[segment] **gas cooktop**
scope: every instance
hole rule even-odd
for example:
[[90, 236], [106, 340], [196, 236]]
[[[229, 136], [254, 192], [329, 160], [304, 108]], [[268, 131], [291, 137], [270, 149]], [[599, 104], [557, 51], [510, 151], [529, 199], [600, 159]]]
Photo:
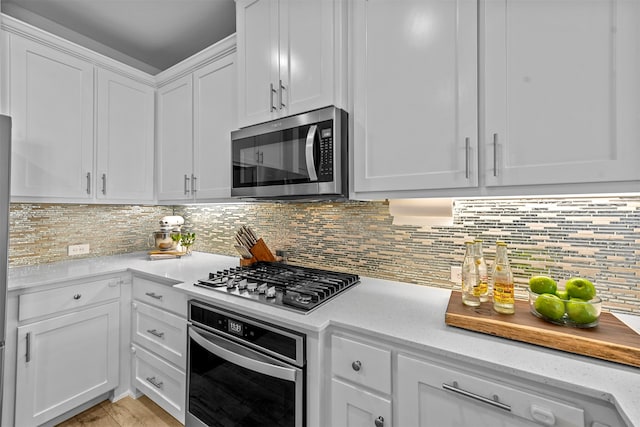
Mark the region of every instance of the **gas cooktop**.
[[359, 276], [357, 275], [271, 262], [260, 262], [249, 266], [232, 268], [214, 273], [209, 273], [209, 277], [199, 280], [195, 285], [253, 300], [263, 303], [303, 313], [307, 313], [359, 282]]

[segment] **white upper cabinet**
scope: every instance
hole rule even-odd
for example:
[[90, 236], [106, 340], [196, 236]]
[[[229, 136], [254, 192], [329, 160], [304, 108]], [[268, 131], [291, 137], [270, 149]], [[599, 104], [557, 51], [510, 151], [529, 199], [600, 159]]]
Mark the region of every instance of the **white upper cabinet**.
[[212, 63], [194, 72], [194, 155], [193, 168], [196, 179], [195, 186], [197, 200], [224, 198], [230, 198], [231, 178], [231, 144], [230, 133], [237, 128], [237, 80], [236, 55], [234, 54]]
[[353, 153], [354, 175], [353, 194], [357, 198], [448, 196], [472, 196], [530, 195], [638, 191], [640, 183], [640, 78], [640, 2], [621, 0], [552, 1], [531, 0], [495, 0], [480, 2], [472, 0], [355, 0], [351, 10], [353, 65], [350, 76], [353, 87]]
[[354, 158], [354, 192], [383, 192], [401, 190], [426, 190], [477, 186], [478, 181], [477, 98], [477, 17], [476, 2], [468, 0], [447, 1], [437, 0], [355, 0], [352, 5], [353, 63], [351, 74], [353, 86]]
[[96, 197], [101, 200], [116, 200], [140, 202], [152, 202], [154, 197], [154, 89], [147, 85], [142, 84], [110, 71], [97, 69], [97, 175], [98, 185], [96, 191]]
[[345, 3], [341, 0], [329, 1], [303, 0], [238, 0], [236, 4], [238, 55], [239, 126], [242, 127], [330, 105], [343, 106], [342, 98], [345, 62], [343, 45], [345, 40], [343, 24]]
[[162, 203], [188, 201], [215, 201], [228, 200], [230, 196], [231, 168], [231, 149], [230, 132], [237, 128], [237, 76], [235, 46], [235, 36], [220, 42], [204, 51], [192, 62], [164, 72], [160, 79], [169, 81], [157, 90], [157, 130], [158, 200]]
[[74, 203], [148, 203], [154, 201], [154, 81], [152, 77], [9, 17], [3, 16], [4, 52], [2, 58], [8, 64], [2, 85], [8, 104], [3, 106], [13, 118], [12, 189], [12, 201], [28, 201]]
[[640, 179], [640, 51], [640, 2], [624, 0], [554, 1], [526, 0], [486, 1], [481, 21], [483, 28], [485, 98], [486, 123], [484, 137], [486, 186], [611, 182]]
[[12, 191], [12, 197], [46, 197], [52, 199], [88, 200], [92, 198], [94, 189], [93, 162], [93, 65], [55, 49], [21, 37], [10, 36], [10, 113], [13, 117]]
[[192, 159], [193, 155], [193, 107], [192, 96], [193, 84], [191, 75], [187, 75], [158, 89], [157, 94], [157, 127], [158, 131], [157, 140], [158, 182], [158, 199], [178, 200], [191, 198]]

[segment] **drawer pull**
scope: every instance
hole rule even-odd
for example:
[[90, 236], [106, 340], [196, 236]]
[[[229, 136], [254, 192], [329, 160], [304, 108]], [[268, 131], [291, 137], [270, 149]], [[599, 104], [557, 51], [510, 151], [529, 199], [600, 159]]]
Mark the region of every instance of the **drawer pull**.
[[374, 421], [375, 427], [384, 427], [384, 418], [381, 416], [380, 416]]
[[159, 300], [163, 299], [163, 296], [161, 295], [159, 295], [154, 292], [148, 292], [144, 294], [152, 298]]
[[155, 329], [151, 329], [153, 330], [147, 330], [148, 333], [153, 335], [159, 338], [164, 338], [165, 333], [163, 332], [159, 332]]
[[74, 300], [78, 300], [80, 299], [82, 295], [80, 294], [75, 294], [73, 297]]
[[357, 360], [353, 362], [352, 365], [351, 364], [353, 370], [357, 372], [361, 370], [362, 365], [361, 361]]
[[161, 389], [163, 385], [163, 382], [161, 381], [157, 381], [155, 376], [153, 377], [147, 377], [146, 380], [154, 386], [159, 389]]
[[498, 408], [507, 411], [511, 411], [511, 406], [500, 402], [498, 396], [496, 395], [493, 396], [493, 400], [483, 396], [481, 396], [463, 389], [459, 388], [457, 381], [454, 381], [452, 386], [445, 383], [442, 384], [443, 389], [471, 398]]

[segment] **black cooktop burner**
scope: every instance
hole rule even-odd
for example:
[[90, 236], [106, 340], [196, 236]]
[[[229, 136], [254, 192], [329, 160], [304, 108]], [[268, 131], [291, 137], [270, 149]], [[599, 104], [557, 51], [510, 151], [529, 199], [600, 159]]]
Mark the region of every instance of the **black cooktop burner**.
[[269, 304], [307, 313], [336, 295], [359, 282], [359, 276], [353, 274], [343, 273], [279, 263], [260, 262], [249, 266], [233, 268], [213, 273], [209, 273], [209, 277], [198, 281], [195, 285], [220, 291]]

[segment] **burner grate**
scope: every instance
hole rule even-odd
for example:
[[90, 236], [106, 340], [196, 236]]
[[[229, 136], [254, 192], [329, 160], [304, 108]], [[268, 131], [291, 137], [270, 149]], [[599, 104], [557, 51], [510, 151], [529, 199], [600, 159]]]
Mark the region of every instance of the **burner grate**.
[[343, 273], [279, 263], [260, 262], [249, 266], [232, 268], [209, 274], [207, 278], [199, 280], [195, 285], [220, 291], [269, 304], [304, 312], [308, 312], [352, 286], [359, 282], [359, 276], [347, 273]]

